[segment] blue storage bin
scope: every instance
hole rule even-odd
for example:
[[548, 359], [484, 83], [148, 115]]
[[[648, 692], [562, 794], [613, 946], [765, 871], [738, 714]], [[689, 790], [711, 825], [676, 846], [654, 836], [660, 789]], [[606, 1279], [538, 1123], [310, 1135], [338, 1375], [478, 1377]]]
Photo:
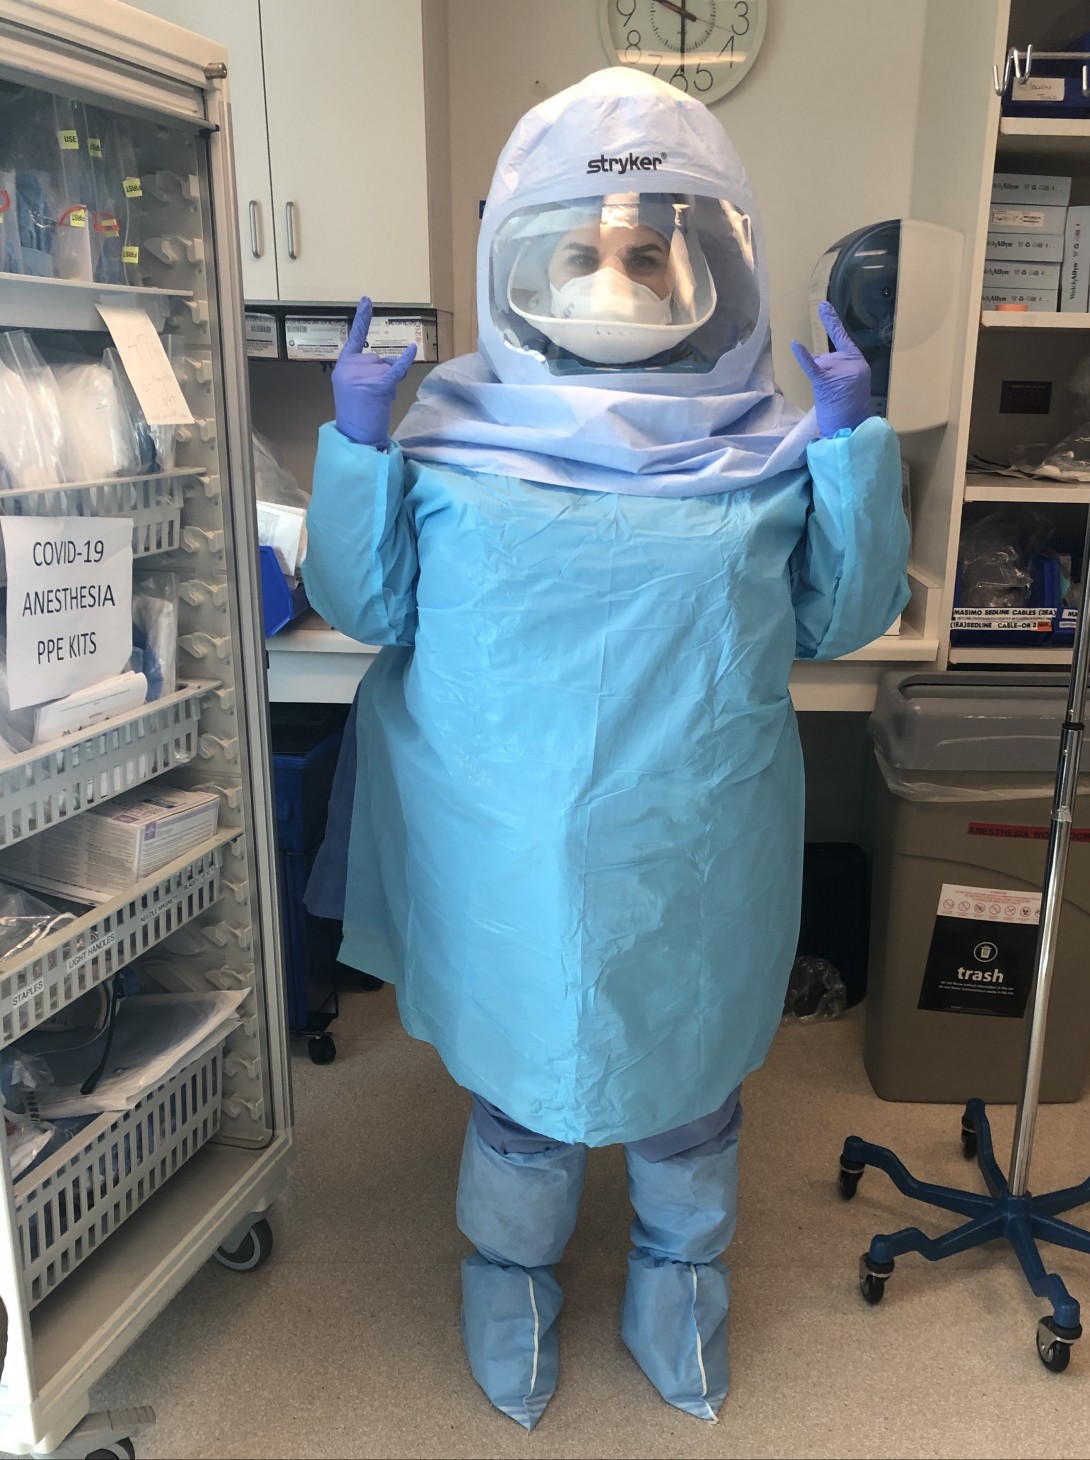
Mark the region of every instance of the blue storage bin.
[[302, 852], [319, 843], [324, 836], [328, 804], [341, 743], [346, 706], [273, 705], [270, 712], [277, 838], [278, 844], [283, 851]]
[[314, 1034], [323, 1031], [336, 1012], [339, 971], [338, 956], [342, 935], [340, 924], [327, 919], [319, 919], [307, 912], [304, 903], [305, 889], [320, 843], [305, 852], [280, 851], [278, 858], [280, 881], [288, 1026], [292, 1033]]
[[285, 966], [285, 978], [289, 1028], [296, 1033], [319, 1034], [336, 1014], [341, 928], [340, 923], [308, 914], [304, 901], [307, 882], [325, 832], [328, 803], [339, 753], [347, 706], [279, 704], [269, 707]]
[[304, 584], [300, 581], [296, 586], [285, 576], [273, 548], [262, 545], [259, 549], [259, 558], [262, 598], [263, 631], [266, 638], [270, 638], [308, 609], [309, 603]]
[[[1075, 118], [1090, 116], [1090, 98], [1083, 95], [1083, 63], [1079, 61], [1046, 61], [1033, 58], [1031, 80], [1041, 78], [1062, 78], [1064, 84], [1062, 99], [1050, 100], [1033, 99], [1019, 100], [1019, 89], [1012, 78], [1003, 96], [1002, 105], [1003, 114], [1014, 117], [1052, 117]], [[1075, 52], [1090, 52], [1090, 32], [1083, 32], [1061, 45], [1049, 44], [1039, 48], [1043, 50], [1067, 50]]]

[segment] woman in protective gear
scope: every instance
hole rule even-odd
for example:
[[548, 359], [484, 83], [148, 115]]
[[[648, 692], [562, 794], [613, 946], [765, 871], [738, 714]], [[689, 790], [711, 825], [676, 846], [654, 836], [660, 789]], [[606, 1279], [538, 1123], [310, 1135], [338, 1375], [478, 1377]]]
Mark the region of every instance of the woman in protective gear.
[[335, 789], [328, 842], [311, 881], [311, 908], [344, 917], [343, 961], [393, 982], [406, 1030], [436, 1047], [454, 1079], [474, 1095], [458, 1191], [458, 1222], [476, 1250], [463, 1264], [463, 1333], [473, 1373], [494, 1404], [527, 1428], [538, 1421], [557, 1383], [560, 1292], [554, 1270], [574, 1226], [588, 1147], [623, 1142], [635, 1215], [621, 1333], [638, 1363], [668, 1403], [712, 1421], [727, 1395], [728, 1272], [720, 1258], [734, 1232], [741, 1081], [762, 1063], [778, 1023], [797, 939], [803, 838], [803, 773], [788, 681], [793, 658], [836, 658], [880, 636], [905, 605], [907, 539], [897, 438], [870, 410], [868, 368], [830, 310], [825, 319], [837, 351], [815, 358], [796, 348], [815, 390], [816, 416], [791, 409], [772, 378], [765, 248], [747, 178], [718, 121], [700, 104], [637, 71], [611, 68], [532, 109], [501, 154], [481, 226], [478, 267], [479, 352], [435, 368], [391, 442], [390, 405], [413, 351], [389, 364], [365, 350], [370, 304], [364, 300], [333, 378], [337, 421], [321, 428], [304, 574], [313, 607], [351, 638], [386, 646], [361, 684]]

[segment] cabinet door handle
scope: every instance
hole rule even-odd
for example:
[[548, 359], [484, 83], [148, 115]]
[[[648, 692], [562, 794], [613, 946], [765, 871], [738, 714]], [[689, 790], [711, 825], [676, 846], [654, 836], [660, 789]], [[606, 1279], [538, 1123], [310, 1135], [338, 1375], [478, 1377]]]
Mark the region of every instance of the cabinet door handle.
[[251, 254], [254, 259], [259, 259], [262, 255], [262, 250], [259, 231], [259, 205], [257, 199], [251, 199], [249, 203], [249, 219]]
[[287, 239], [287, 251], [289, 259], [294, 260], [298, 259], [295, 237], [295, 203], [290, 201], [285, 204], [285, 212]]

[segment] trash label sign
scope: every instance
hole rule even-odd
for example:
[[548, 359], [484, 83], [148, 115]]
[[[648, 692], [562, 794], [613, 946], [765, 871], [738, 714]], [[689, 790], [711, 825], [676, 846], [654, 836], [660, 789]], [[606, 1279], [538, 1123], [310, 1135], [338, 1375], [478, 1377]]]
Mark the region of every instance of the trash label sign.
[[1026, 1009], [1034, 972], [1041, 895], [1019, 891], [942, 885], [918, 1006], [922, 1010], [1021, 1018]]
[[19, 709], [56, 699], [120, 673], [132, 654], [131, 596], [132, 588], [132, 518], [4, 517], [0, 518], [7, 568], [7, 683], [10, 708]]

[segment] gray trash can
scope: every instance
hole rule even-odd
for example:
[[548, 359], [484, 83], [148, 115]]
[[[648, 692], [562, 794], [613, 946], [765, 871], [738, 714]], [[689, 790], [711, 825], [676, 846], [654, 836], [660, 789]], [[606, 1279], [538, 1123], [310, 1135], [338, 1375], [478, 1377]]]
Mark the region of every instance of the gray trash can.
[[[1020, 1094], [1023, 1049], [1060, 729], [1066, 705], [1065, 675], [1001, 676], [974, 673], [935, 675], [885, 675], [869, 725], [875, 752], [875, 808], [871, 938], [864, 1061], [875, 1091], [887, 1100], [960, 1103], [975, 1096], [989, 1102], [1014, 1102]], [[1073, 1102], [1083, 1091], [1090, 1051], [1090, 777], [1082, 776], [1052, 992], [1041, 1099]]]

